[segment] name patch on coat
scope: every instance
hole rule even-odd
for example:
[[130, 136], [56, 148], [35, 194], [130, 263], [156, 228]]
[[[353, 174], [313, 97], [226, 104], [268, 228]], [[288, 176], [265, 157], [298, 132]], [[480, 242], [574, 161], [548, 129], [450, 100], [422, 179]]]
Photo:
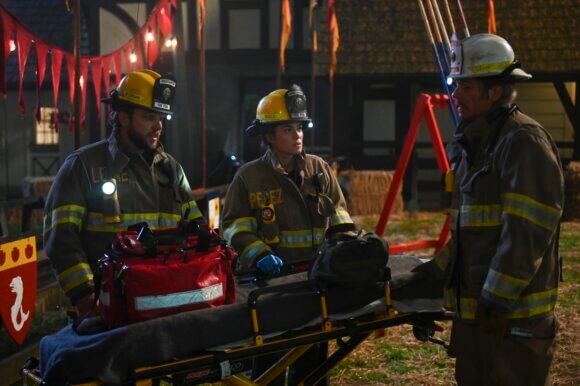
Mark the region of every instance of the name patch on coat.
[[251, 208], [262, 208], [267, 205], [274, 204], [274, 205], [283, 203], [283, 197], [282, 188], [279, 188], [267, 191], [250, 192], [249, 196], [250, 204]]

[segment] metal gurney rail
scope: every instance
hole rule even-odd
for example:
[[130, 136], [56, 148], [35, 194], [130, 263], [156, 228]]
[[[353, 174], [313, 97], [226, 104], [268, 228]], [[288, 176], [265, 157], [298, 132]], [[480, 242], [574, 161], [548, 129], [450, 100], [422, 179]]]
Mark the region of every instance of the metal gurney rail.
[[[322, 291], [314, 288], [312, 282], [304, 281], [273, 286], [248, 292], [248, 302], [185, 313], [111, 330], [96, 336], [79, 337], [66, 330], [45, 339], [41, 345], [41, 373], [35, 373], [34, 365], [23, 369], [24, 384], [86, 384], [189, 385], [218, 381], [230, 385], [266, 385], [304, 353], [311, 345], [336, 339], [337, 349], [321, 364], [303, 380], [303, 384], [312, 384], [325, 375], [376, 330], [409, 323], [429, 333], [422, 335], [428, 339], [432, 334], [432, 321], [450, 318], [443, 311], [438, 297], [423, 278], [417, 292], [417, 276], [410, 277], [407, 273], [418, 262], [408, 257], [401, 259], [392, 256], [389, 263], [393, 272], [393, 280], [355, 292], [346, 288], [332, 288]], [[279, 362], [252, 382], [245, 375], [254, 357], [290, 350]], [[72, 337], [71, 343], [66, 347], [68, 337]]]

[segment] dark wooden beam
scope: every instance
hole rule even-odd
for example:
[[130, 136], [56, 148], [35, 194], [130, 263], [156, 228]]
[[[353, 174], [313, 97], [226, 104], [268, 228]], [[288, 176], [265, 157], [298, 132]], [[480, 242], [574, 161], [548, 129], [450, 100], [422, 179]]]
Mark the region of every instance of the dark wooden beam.
[[574, 139], [573, 160], [580, 160], [580, 108], [578, 102], [578, 97], [580, 96], [580, 92], [578, 89], [578, 82], [576, 82], [576, 105], [572, 100], [563, 82], [559, 81], [552, 82], [553, 83], [562, 104], [574, 130]]

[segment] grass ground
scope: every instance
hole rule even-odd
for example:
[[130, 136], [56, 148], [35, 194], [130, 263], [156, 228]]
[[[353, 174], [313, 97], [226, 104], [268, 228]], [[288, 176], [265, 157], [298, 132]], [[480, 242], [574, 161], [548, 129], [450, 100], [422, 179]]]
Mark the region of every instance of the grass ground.
[[[367, 340], [333, 370], [331, 384], [340, 385], [454, 385], [453, 371], [454, 361], [446, 356], [445, 348], [429, 343], [422, 343], [414, 338], [410, 327], [405, 325], [387, 329], [384, 337]], [[580, 384], [580, 341], [578, 337], [580, 329], [580, 316], [577, 311], [580, 300], [580, 222], [564, 222], [562, 226], [560, 245], [561, 254], [564, 259], [564, 282], [560, 283], [560, 294], [556, 311], [560, 321], [560, 328], [553, 367], [553, 386], [576, 385]], [[384, 236], [391, 243], [430, 238], [437, 238], [443, 221], [443, 216], [436, 213], [417, 213], [395, 216], [390, 220]], [[355, 219], [358, 225], [367, 230], [373, 230], [378, 217], [360, 217]], [[448, 342], [449, 338], [450, 323], [441, 323], [445, 330], [437, 336]]]

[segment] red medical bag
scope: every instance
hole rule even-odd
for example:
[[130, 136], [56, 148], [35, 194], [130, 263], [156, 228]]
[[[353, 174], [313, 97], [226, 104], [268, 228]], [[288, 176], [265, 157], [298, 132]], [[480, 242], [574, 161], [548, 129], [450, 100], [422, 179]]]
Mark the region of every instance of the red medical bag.
[[[110, 328], [182, 312], [232, 303], [235, 301], [235, 283], [233, 272], [235, 253], [213, 230], [206, 229], [193, 235], [185, 233], [179, 229], [151, 231], [146, 227], [140, 230], [119, 232], [115, 241], [110, 249], [100, 261], [100, 283], [99, 308], [106, 325]], [[149, 237], [142, 237], [145, 232]]]

